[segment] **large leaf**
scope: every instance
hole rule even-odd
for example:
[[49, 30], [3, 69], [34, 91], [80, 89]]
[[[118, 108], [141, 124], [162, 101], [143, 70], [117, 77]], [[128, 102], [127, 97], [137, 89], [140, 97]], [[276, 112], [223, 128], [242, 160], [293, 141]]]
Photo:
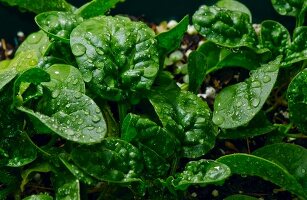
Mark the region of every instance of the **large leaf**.
[[244, 82], [239, 83], [228, 87], [223, 89], [218, 95], [215, 100], [214, 105], [213, 122], [222, 128], [233, 128], [241, 126], [248, 123], [260, 110], [271, 92], [277, 78], [278, 72], [279, 71], [280, 57], [275, 60], [267, 64], [262, 65], [262, 67], [258, 69], [251, 72], [251, 76]]
[[174, 90], [172, 91], [156, 91], [151, 94], [149, 98], [164, 127], [171, 133], [177, 137], [181, 143], [183, 156], [191, 158], [199, 157], [203, 155], [209, 151], [213, 147], [215, 142], [215, 138], [217, 134], [217, 130], [215, 126], [211, 123], [211, 113], [208, 105], [195, 95], [189, 92], [179, 92]]
[[99, 144], [89, 146], [83, 145], [75, 147], [71, 153], [72, 159], [76, 164], [78, 166], [92, 176], [98, 179], [103, 181], [116, 182], [122, 182], [120, 183], [129, 182], [140, 181], [139, 177], [140, 173], [143, 169], [143, 166], [141, 154], [138, 149], [129, 143], [119, 139], [111, 138], [107, 138]]
[[51, 37], [62, 40], [64, 42], [69, 43], [69, 39], [71, 31], [82, 21], [82, 18], [76, 16], [71, 13], [67, 12], [52, 11], [48, 12], [45, 12], [38, 15], [35, 18], [37, 25]]
[[263, 147], [253, 152], [253, 155], [255, 155], [266, 159], [276, 163], [276, 164], [280, 164], [286, 168], [289, 173], [293, 175], [302, 186], [307, 192], [307, 149], [297, 145], [284, 143], [277, 143], [279, 144], [274, 144], [266, 146]]
[[250, 17], [245, 13], [234, 11], [229, 10], [215, 6], [211, 6], [203, 5], [197, 10], [193, 16], [193, 22], [198, 32], [209, 40], [214, 42], [222, 46], [230, 47], [234, 48], [243, 46], [254, 47], [257, 41], [256, 34], [250, 22]]
[[133, 94], [143, 91], [149, 90], [158, 72], [159, 66], [158, 52], [156, 46], [156, 42], [153, 31], [143, 23], [139, 22], [133, 22], [124, 17], [113, 17], [99, 16], [85, 21], [75, 28], [72, 32], [70, 42], [72, 51], [75, 56], [85, 82], [90, 82], [90, 89], [97, 94], [107, 99], [118, 101], [126, 98]]
[[11, 6], [17, 6], [21, 9], [23, 10], [27, 10], [31, 12], [38, 13], [54, 10], [63, 11], [71, 11], [75, 8], [73, 6], [68, 3], [64, 0], [54, 0], [50, 1], [42, 0], [0, 0], [0, 2], [5, 3]]
[[55, 133], [63, 137], [68, 140], [74, 141], [80, 143], [87, 143], [87, 144], [100, 142], [104, 138], [107, 131], [106, 128], [106, 124], [102, 114], [99, 108], [94, 101], [85, 95], [77, 91], [65, 89], [58, 91], [57, 95], [52, 98], [47, 100], [41, 112], [36, 112], [28, 108], [24, 107], [19, 107], [18, 109], [39, 121]]
[[307, 195], [304, 189], [291, 173], [281, 165], [275, 163], [260, 157], [255, 156], [246, 154], [240, 154], [234, 154], [221, 157], [217, 159], [217, 161], [223, 163], [229, 167], [232, 173], [237, 174], [254, 176], [258, 176], [275, 184], [297, 195], [302, 198], [307, 198]]
[[294, 77], [288, 88], [287, 93], [288, 103], [290, 115], [290, 120], [305, 134], [307, 134], [307, 92], [306, 94], [307, 88], [307, 69], [304, 69]]

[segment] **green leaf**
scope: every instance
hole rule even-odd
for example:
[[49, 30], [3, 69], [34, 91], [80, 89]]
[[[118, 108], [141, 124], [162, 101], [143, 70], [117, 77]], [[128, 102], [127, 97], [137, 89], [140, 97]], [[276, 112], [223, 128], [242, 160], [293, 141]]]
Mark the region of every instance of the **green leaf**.
[[149, 90], [158, 72], [159, 66], [158, 52], [156, 46], [156, 42], [153, 31], [143, 23], [139, 22], [133, 22], [124, 17], [119, 17], [99, 16], [85, 21], [75, 28], [72, 33], [70, 42], [72, 51], [75, 56], [85, 82], [89, 82], [89, 87], [94, 93], [107, 99], [116, 101], [123, 100], [130, 96], [138, 94], [141, 96], [141, 92]]
[[156, 91], [151, 94], [149, 98], [164, 127], [177, 138], [178, 138], [181, 143], [183, 156], [185, 157], [192, 158], [200, 157], [209, 151], [213, 147], [215, 142], [215, 138], [217, 134], [217, 129], [211, 121], [211, 113], [208, 105], [195, 95], [189, 92], [179, 92], [174, 90], [172, 91]]
[[0, 0], [0, 2], [5, 3], [11, 6], [17, 6], [22, 10], [26, 10], [31, 12], [38, 13], [54, 10], [61, 11], [71, 11], [75, 8], [73, 6], [68, 3], [64, 0], [53, 0], [49, 1], [43, 0], [31, 0], [31, 3], [28, 2], [30, 1], [20, 0]]
[[174, 154], [175, 150], [176, 143], [176, 139], [171, 135], [163, 128], [159, 126], [155, 123], [149, 119], [130, 113], [125, 118], [122, 123], [121, 138], [126, 141], [131, 143], [132, 142], [139, 142], [151, 149], [164, 158], [166, 158]]
[[259, 199], [251, 196], [250, 196], [239, 194], [234, 194], [236, 195], [232, 195], [225, 198], [224, 200], [257, 200]]
[[94, 17], [101, 15], [103, 15], [111, 9], [115, 7], [117, 3], [122, 2], [124, 1], [122, 0], [93, 0], [85, 4], [75, 11], [75, 14], [80, 16], [86, 19]]
[[36, 112], [32, 110], [25, 107], [18, 107], [18, 111], [19, 110], [26, 113], [30, 116], [38, 120], [47, 127], [55, 133], [63, 137], [68, 140], [80, 143], [84, 143], [88, 144], [97, 143], [101, 141], [105, 137], [106, 131], [106, 124], [102, 114], [99, 108], [94, 101], [85, 95], [79, 92], [73, 90], [63, 89], [57, 93], [53, 93], [53, 98], [50, 99], [47, 97], [46, 105], [44, 105], [41, 112]]
[[38, 195], [32, 195], [25, 198], [22, 199], [24, 200], [52, 200], [54, 199], [50, 196], [46, 194], [40, 194]]
[[175, 27], [170, 30], [166, 32], [160, 33], [160, 34], [156, 36], [156, 38], [158, 42], [159, 50], [163, 51], [163, 54], [167, 54], [177, 49], [180, 45], [183, 37], [186, 31], [189, 24], [189, 17], [187, 14]]
[[286, 65], [290, 65], [297, 62], [307, 60], [307, 39], [306, 41], [307, 35], [307, 26], [303, 26], [295, 29], [294, 32], [292, 41], [291, 45], [287, 48], [286, 55], [285, 60], [284, 58], [285, 64]]
[[76, 165], [85, 171], [92, 176], [100, 180], [105, 181], [119, 183], [131, 182], [140, 181], [139, 176], [143, 169], [143, 166], [141, 154], [138, 149], [129, 143], [119, 139], [113, 138], [107, 138], [99, 144], [89, 146], [83, 145], [78, 146], [73, 149], [71, 153], [72, 159]]
[[252, 22], [252, 15], [250, 11], [245, 5], [238, 1], [232, 0], [222, 0], [218, 1], [215, 5], [221, 8], [222, 8], [234, 11], [246, 13], [249, 17], [250, 18], [250, 22]]
[[261, 157], [271, 161], [277, 164], [284, 166], [291, 175], [295, 177], [298, 182], [303, 186], [305, 192], [306, 190], [307, 192], [307, 149], [297, 145], [284, 143], [277, 143], [279, 144], [274, 144], [266, 146], [263, 147], [253, 152], [253, 155]]
[[287, 29], [281, 24], [275, 21], [270, 20], [266, 20], [261, 23], [260, 38], [260, 43], [261, 47], [266, 48], [268, 48], [272, 53], [273, 57], [278, 57], [276, 56], [281, 55], [285, 56], [287, 48], [288, 48], [291, 42], [290, 35]]
[[7, 84], [12, 80], [13, 80], [17, 73], [15, 68], [10, 68], [9, 65], [10, 67], [10, 63], [11, 61], [9, 60], [2, 60], [4, 61], [0, 61], [0, 90]]
[[47, 69], [45, 70], [49, 73], [51, 80], [52, 81], [42, 84], [45, 86], [55, 93], [64, 88], [77, 91], [83, 93], [85, 93], [85, 84], [83, 80], [82, 75], [78, 69], [70, 65], [60, 64], [54, 64]]
[[179, 173], [175, 175], [175, 178], [172, 178], [166, 181], [171, 181], [171, 183], [176, 190], [187, 190], [188, 187], [192, 185], [199, 185], [203, 187], [210, 184], [221, 185], [225, 182], [223, 181], [228, 178], [231, 174], [231, 172], [228, 166], [222, 163], [216, 162], [217, 161], [208, 160], [200, 159], [202, 160], [194, 161], [190, 161], [190, 162], [186, 164], [184, 171]]
[[293, 175], [291, 175], [292, 172], [287, 171], [284, 167], [280, 165], [260, 157], [255, 156], [251, 155], [238, 153], [239, 154], [234, 154], [221, 157], [217, 159], [217, 161], [225, 164], [230, 168], [232, 173], [237, 174], [254, 176], [258, 176], [275, 184], [297, 195], [302, 198], [307, 198], [307, 194], [305, 193], [303, 188], [298, 182]]
[[68, 199], [81, 200], [80, 193], [80, 181], [70, 174], [68, 174], [62, 171], [57, 171], [52, 178], [53, 185], [55, 189], [55, 196], [57, 200], [66, 200]]
[[235, 139], [253, 137], [260, 135], [266, 134], [276, 129], [276, 127], [271, 124], [269, 120], [267, 118], [265, 114], [265, 113], [260, 111], [260, 112], [256, 114], [254, 118], [248, 123], [248, 125], [240, 127], [233, 129], [225, 129], [219, 134], [219, 138], [228, 139]]
[[235, 128], [247, 124], [260, 110], [271, 92], [277, 78], [281, 58], [279, 56], [277, 59], [267, 64], [262, 65], [258, 70], [251, 71], [251, 76], [244, 82], [239, 83], [228, 87], [223, 89], [217, 96], [215, 100], [214, 105], [213, 122], [217, 125], [222, 128]]
[[303, 8], [304, 2], [306, 3], [305, 0], [271, 0], [272, 4], [274, 8], [280, 15], [295, 16], [295, 17], [300, 15], [300, 13]]
[[299, 129], [301, 131], [305, 134], [307, 134], [307, 95], [306, 91], [307, 87], [307, 69], [304, 69], [294, 77], [289, 85], [287, 92], [288, 106], [289, 107], [290, 119]]
[[225, 9], [214, 6], [209, 6], [203, 5], [197, 10], [193, 16], [193, 23], [195, 27], [199, 32], [199, 33], [205, 37], [209, 40], [222, 46], [234, 48], [240, 47], [242, 46], [255, 47], [257, 39], [256, 34], [250, 22], [250, 17], [245, 13]]
[[201, 86], [205, 78], [206, 73], [207, 69], [207, 63], [208, 63], [207, 59], [203, 54], [198, 51], [191, 52], [188, 58], [188, 65], [189, 85], [189, 91], [190, 91], [196, 94], [198, 93], [198, 90]]
[[69, 43], [69, 40], [70, 34], [75, 27], [82, 22], [83, 19], [74, 15], [74, 14], [67, 12], [52, 11], [48, 12], [45, 12], [40, 14], [35, 17], [35, 21], [38, 26], [51, 37], [58, 39], [64, 42]]
[[52, 43], [50, 42], [48, 37], [47, 34], [42, 31], [38, 31], [31, 34], [26, 38], [18, 48], [15, 54], [15, 56], [22, 52], [27, 51], [35, 51], [37, 57], [40, 58], [41, 58], [46, 55], [50, 48]]

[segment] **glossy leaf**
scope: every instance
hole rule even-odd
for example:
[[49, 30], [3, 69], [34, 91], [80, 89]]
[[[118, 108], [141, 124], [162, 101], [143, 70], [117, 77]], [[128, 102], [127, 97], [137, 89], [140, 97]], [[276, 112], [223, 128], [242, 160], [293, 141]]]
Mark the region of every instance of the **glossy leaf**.
[[37, 195], [32, 195], [25, 198], [22, 199], [24, 200], [52, 200], [54, 199], [50, 196], [46, 194], [39, 194]]
[[274, 144], [265, 146], [253, 152], [253, 155], [261, 157], [271, 161], [277, 164], [279, 164], [285, 167], [290, 174], [296, 178], [298, 182], [302, 185], [306, 192], [307, 190], [307, 149], [297, 145], [284, 143], [277, 143], [279, 144]]
[[277, 78], [278, 72], [279, 71], [280, 57], [275, 60], [267, 64], [262, 65], [262, 67], [258, 69], [251, 72], [251, 76], [243, 82], [233, 85], [223, 89], [217, 96], [215, 100], [214, 105], [213, 122], [217, 125], [222, 128], [233, 128], [241, 126], [247, 124], [260, 110], [271, 92]]
[[286, 52], [285, 64], [288, 65], [301, 61], [307, 60], [307, 39], [306, 41], [307, 33], [307, 26], [303, 26], [295, 29], [294, 32], [292, 42], [290, 46], [288, 48]]
[[213, 147], [215, 142], [215, 138], [217, 134], [217, 130], [215, 126], [211, 123], [211, 113], [208, 105], [195, 95], [191, 93], [187, 92], [180, 92], [173, 90], [175, 91], [157, 91], [149, 97], [150, 101], [159, 117], [163, 125], [170, 133], [174, 134], [176, 138], [178, 138], [181, 143], [183, 156], [185, 157], [194, 158], [199, 157], [205, 154]]
[[260, 112], [256, 114], [254, 118], [248, 123], [248, 125], [240, 127], [233, 129], [225, 129], [218, 135], [220, 139], [221, 138], [226, 139], [224, 138], [231, 139], [245, 138], [254, 137], [260, 135], [266, 134], [276, 129], [276, 127], [272, 125], [265, 115], [265, 113], [260, 111]]
[[120, 17], [99, 16], [85, 21], [75, 28], [72, 33], [70, 42], [72, 51], [76, 58], [80, 70], [83, 75], [84, 81], [89, 83], [91, 90], [97, 94], [107, 99], [117, 101], [125, 99], [133, 94], [143, 91], [149, 90], [157, 74], [159, 67], [158, 52], [156, 46], [156, 42], [153, 31], [143, 23], [139, 22], [131, 22], [128, 18]]
[[237, 195], [232, 195], [225, 198], [224, 200], [258, 200], [258, 198], [250, 196], [239, 194], [235, 194]]
[[291, 42], [290, 35], [287, 29], [281, 24], [275, 21], [269, 20], [267, 20], [261, 23], [260, 38], [260, 45], [265, 48], [268, 48], [272, 53], [274, 58], [275, 57], [279, 55], [283, 55], [283, 57], [286, 53], [286, 51]]
[[254, 47], [257, 41], [256, 34], [250, 22], [250, 17], [245, 13], [234, 11], [229, 10], [215, 6], [209, 6], [203, 5], [197, 10], [193, 16], [193, 23], [195, 27], [199, 32], [199, 33], [205, 37], [209, 40], [214, 42], [222, 46], [234, 48], [243, 46]]
[[205, 77], [207, 69], [207, 60], [205, 56], [201, 53], [197, 51], [195, 51], [191, 53], [188, 58], [188, 65], [189, 85], [189, 91], [190, 91], [196, 94], [201, 86]]
[[9, 68], [10, 64], [11, 61], [9, 60], [4, 60], [0, 62], [0, 89], [1, 89], [12, 80], [13, 80], [17, 73], [15, 68]]
[[86, 19], [94, 17], [101, 15], [103, 15], [111, 9], [115, 7], [117, 3], [122, 2], [124, 1], [122, 0], [93, 0], [85, 4], [75, 11], [75, 14], [80, 16]]
[[200, 159], [202, 160], [194, 161], [190, 161], [190, 162], [186, 164], [184, 171], [177, 174], [176, 174], [174, 179], [170, 179], [172, 184], [176, 190], [187, 190], [188, 187], [192, 185], [199, 185], [203, 187], [210, 184], [221, 185], [231, 174], [231, 172], [228, 166], [224, 164], [215, 161]]
[[47, 69], [45, 70], [49, 73], [51, 80], [52, 81], [42, 84], [45, 86], [55, 93], [64, 88], [77, 91], [83, 93], [85, 93], [85, 84], [83, 80], [82, 75], [78, 69], [70, 65], [60, 64], [56, 64], [51, 66]]
[[128, 142], [140, 142], [157, 153], [158, 154], [163, 157], [166, 158], [174, 154], [176, 145], [176, 139], [171, 135], [163, 128], [159, 126], [155, 123], [149, 119], [141, 117], [137, 115], [133, 114], [128, 114], [123, 121], [122, 124], [121, 138]]
[[307, 95], [306, 91], [307, 85], [307, 69], [304, 69], [293, 78], [288, 88], [287, 92], [288, 106], [289, 106], [290, 120], [305, 134], [307, 134]]
[[79, 92], [72, 90], [63, 89], [57, 92], [59, 93], [52, 93], [53, 97], [51, 100], [47, 100], [46, 104], [41, 112], [36, 112], [28, 108], [23, 107], [19, 107], [18, 109], [39, 121], [55, 133], [65, 138], [65, 139], [80, 143], [84, 143], [88, 144], [100, 142], [105, 136], [106, 132], [106, 124], [101, 112], [99, 108], [94, 101], [85, 95]]
[[69, 39], [71, 31], [82, 21], [82, 18], [79, 18], [71, 13], [67, 12], [52, 11], [48, 12], [45, 12], [40, 14], [35, 17], [35, 21], [40, 28], [44, 31], [51, 37], [62, 40], [64, 42], [69, 43]]
[[251, 23], [252, 19], [252, 15], [250, 11], [245, 5], [238, 1], [234, 0], [222, 0], [218, 1], [215, 5], [219, 7], [234, 11], [236, 11], [245, 13], [249, 16], [250, 20]]
[[11, 6], [18, 6], [20, 9], [25, 10], [36, 13], [39, 13], [52, 10], [65, 11], [71, 11], [75, 8], [73, 6], [68, 3], [64, 0], [54, 0], [50, 1], [42, 0], [31, 0], [31, 3], [27, 2], [29, 1], [19, 0], [0, 0], [0, 2], [5, 3], [6, 3]]
[[258, 176], [275, 184], [297, 195], [302, 198], [307, 198], [307, 194], [305, 193], [303, 188], [291, 173], [281, 165], [270, 161], [263, 158], [251, 155], [245, 154], [234, 154], [221, 157], [217, 159], [217, 161], [223, 163], [229, 167], [232, 173], [237, 174], [254, 176]]
[[186, 31], [189, 24], [189, 17], [187, 16], [185, 16], [175, 27], [170, 30], [166, 32], [160, 33], [160, 34], [156, 36], [156, 38], [158, 42], [159, 50], [164, 52], [163, 53], [163, 54], [167, 54], [177, 49], [180, 45], [183, 37]]
[[54, 174], [53, 178], [53, 182], [52, 180], [55, 190], [55, 196], [57, 200], [64, 200], [68, 199], [81, 200], [80, 193], [80, 181], [70, 174], [64, 173], [66, 172], [61, 171]]
[[294, 16], [298, 16], [300, 13], [302, 9], [304, 4], [304, 0], [271, 0], [272, 4], [274, 8], [279, 14], [283, 15]]
[[83, 145], [75, 147], [72, 151], [71, 156], [76, 165], [85, 171], [92, 176], [100, 180], [105, 181], [121, 183], [130, 182], [140, 181], [139, 176], [142, 170], [143, 170], [143, 166], [141, 154], [138, 149], [129, 143], [119, 139], [113, 138], [107, 138], [99, 144], [88, 146]]

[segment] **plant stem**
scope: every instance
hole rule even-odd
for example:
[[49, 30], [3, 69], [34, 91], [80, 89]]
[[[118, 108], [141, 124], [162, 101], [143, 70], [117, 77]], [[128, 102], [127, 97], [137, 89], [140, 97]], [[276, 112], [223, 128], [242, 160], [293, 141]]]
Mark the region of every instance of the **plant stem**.
[[307, 139], [307, 135], [301, 134], [303, 133], [299, 133], [297, 134], [287, 134], [287, 137], [295, 138], [302, 139]]
[[121, 124], [126, 116], [128, 111], [127, 104], [123, 102], [119, 102], [118, 104], [118, 108], [119, 118], [120, 124]]

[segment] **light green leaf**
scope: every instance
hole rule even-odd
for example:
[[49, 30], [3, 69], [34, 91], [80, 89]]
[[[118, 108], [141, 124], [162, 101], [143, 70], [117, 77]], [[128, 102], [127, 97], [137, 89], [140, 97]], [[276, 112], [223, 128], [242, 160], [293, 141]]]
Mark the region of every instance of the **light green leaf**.
[[22, 199], [24, 200], [52, 200], [54, 199], [50, 196], [46, 194], [39, 194], [37, 195], [32, 195], [25, 198]]
[[234, 0], [222, 0], [218, 1], [215, 5], [219, 7], [234, 11], [236, 11], [245, 13], [249, 16], [250, 20], [251, 23], [252, 21], [252, 15], [250, 11], [245, 5], [238, 1]]

